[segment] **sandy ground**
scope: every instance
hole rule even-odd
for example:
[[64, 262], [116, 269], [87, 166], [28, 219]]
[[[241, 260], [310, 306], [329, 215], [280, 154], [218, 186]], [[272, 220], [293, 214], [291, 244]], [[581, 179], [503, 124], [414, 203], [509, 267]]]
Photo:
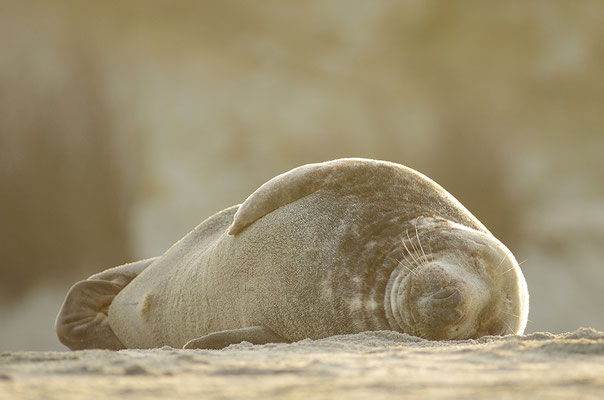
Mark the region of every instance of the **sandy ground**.
[[486, 337], [476, 341], [432, 342], [393, 332], [370, 332], [354, 335], [338, 336], [316, 341], [306, 340], [297, 343], [256, 346], [244, 343], [219, 351], [183, 350], [166, 347], [150, 350], [55, 352], [6, 352], [0, 354], [0, 399], [75, 399], [88, 398], [155, 399], [159, 398], [202, 399], [322, 399], [335, 398], [358, 399], [406, 398], [431, 399], [500, 398], [535, 398], [604, 399], [604, 332], [583, 328], [574, 332], [560, 335], [537, 333], [524, 336]]

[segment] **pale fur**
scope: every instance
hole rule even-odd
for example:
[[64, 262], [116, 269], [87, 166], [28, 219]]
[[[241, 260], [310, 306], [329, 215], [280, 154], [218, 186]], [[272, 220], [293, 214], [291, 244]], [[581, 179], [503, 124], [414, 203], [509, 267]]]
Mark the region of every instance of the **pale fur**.
[[[405, 255], [401, 245], [410, 232], [416, 233], [419, 242], [439, 244], [438, 230], [428, 229], [427, 221], [433, 224], [452, 224], [463, 240], [464, 228], [472, 239], [478, 238], [504, 256], [513, 271], [496, 279], [510, 280], [504, 287], [513, 289], [513, 308], [521, 320], [507, 333], [517, 333], [524, 329], [528, 307], [528, 293], [521, 273], [511, 253], [492, 236], [484, 226], [447, 192], [427, 177], [398, 164], [366, 159], [342, 159], [324, 163], [306, 165], [274, 178], [258, 189], [239, 207], [229, 208], [209, 218], [153, 262], [119, 292], [109, 307], [107, 320], [112, 330], [125, 347], [146, 348], [166, 345], [180, 347], [190, 340], [215, 332], [257, 326], [265, 327], [287, 341], [382, 329], [404, 330], [391, 314], [411, 305], [389, 303], [393, 282], [398, 273], [402, 285], [401, 260]], [[451, 266], [468, 282], [475, 278], [476, 285], [493, 285], [464, 266], [456, 267], [452, 260]], [[433, 252], [446, 261], [446, 252], [422, 248], [423, 254]], [[464, 295], [476, 297], [485, 291], [465, 290]], [[472, 326], [462, 328], [467, 336], [478, 331]], [[410, 330], [413, 335], [422, 332]]]

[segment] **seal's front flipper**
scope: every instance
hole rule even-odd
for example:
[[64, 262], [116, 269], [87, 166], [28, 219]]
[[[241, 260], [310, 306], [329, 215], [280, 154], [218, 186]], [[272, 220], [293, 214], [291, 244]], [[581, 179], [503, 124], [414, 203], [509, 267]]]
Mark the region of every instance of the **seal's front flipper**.
[[250, 327], [216, 332], [191, 340], [184, 345], [183, 349], [222, 349], [230, 345], [245, 341], [254, 344], [281, 343], [286, 343], [290, 342], [272, 331], [262, 326]]
[[238, 234], [255, 221], [279, 208], [320, 190], [333, 190], [356, 191], [362, 193], [379, 193], [385, 188], [391, 191], [399, 190], [404, 195], [406, 188], [393, 188], [396, 182], [401, 181], [400, 176], [411, 174], [419, 176], [419, 173], [402, 166], [388, 162], [356, 158], [347, 158], [320, 163], [304, 165], [277, 176], [265, 183], [247, 198], [237, 211], [228, 232], [229, 235], [233, 236]]
[[134, 278], [156, 259], [149, 259], [109, 269], [94, 275], [86, 280], [78, 282], [72, 286], [67, 295], [55, 323], [55, 327], [59, 340], [72, 350], [91, 349], [95, 348], [117, 350], [125, 347], [114, 333], [109, 324], [107, 318], [108, 309], [116, 295]]

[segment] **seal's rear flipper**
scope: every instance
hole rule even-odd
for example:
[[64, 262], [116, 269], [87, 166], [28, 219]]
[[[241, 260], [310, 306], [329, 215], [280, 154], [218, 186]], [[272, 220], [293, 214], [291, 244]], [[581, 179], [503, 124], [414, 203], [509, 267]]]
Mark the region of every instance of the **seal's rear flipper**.
[[95, 348], [118, 350], [125, 347], [114, 334], [107, 321], [107, 310], [116, 294], [123, 288], [119, 285], [105, 280], [84, 280], [75, 284], [68, 293], [55, 323], [55, 328], [60, 341], [72, 350], [90, 349]]
[[109, 325], [107, 318], [108, 309], [116, 295], [133, 279], [156, 259], [149, 259], [109, 269], [94, 275], [88, 279], [77, 283], [69, 290], [55, 323], [55, 327], [59, 340], [72, 350], [91, 349], [95, 348], [117, 350], [125, 348]]
[[233, 344], [239, 343], [245, 341], [254, 344], [281, 343], [286, 343], [290, 342], [272, 331], [261, 326], [250, 327], [216, 332], [191, 340], [184, 345], [183, 349], [221, 349]]

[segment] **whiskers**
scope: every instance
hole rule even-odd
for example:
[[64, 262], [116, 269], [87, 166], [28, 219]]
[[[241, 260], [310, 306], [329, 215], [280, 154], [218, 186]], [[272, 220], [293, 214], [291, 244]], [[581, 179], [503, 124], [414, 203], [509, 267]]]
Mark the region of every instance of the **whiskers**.
[[[521, 320], [522, 318], [522, 317], [517, 315], [513, 313], [502, 310], [500, 312], [504, 314], [506, 314], [516, 318], [516, 319]], [[527, 322], [532, 322], [531, 320], [527, 318]]]
[[414, 264], [409, 262], [407, 259], [403, 258], [403, 260], [399, 260], [398, 258], [394, 258], [398, 263], [398, 265], [400, 265], [404, 267], [409, 273], [413, 275], [416, 274], [416, 271], [414, 271]]
[[[500, 315], [497, 318], [500, 322], [506, 326], [509, 331], [507, 332], [514, 334], [516, 333], [516, 330], [512, 328], [508, 322]], [[521, 322], [522, 318], [519, 316], [513, 313], [508, 312], [501, 310], [500, 312], [503, 314], [508, 315], [515, 318], [519, 321]], [[527, 322], [532, 323], [531, 319], [527, 319]]]
[[402, 261], [397, 259], [396, 260], [408, 270], [412, 274], [416, 274], [415, 269], [421, 266], [425, 266], [428, 264], [429, 260], [421, 243], [417, 227], [415, 225], [415, 236], [413, 237], [409, 234], [409, 230], [404, 231], [407, 237], [407, 242], [403, 238], [401, 242], [407, 254], [404, 256]]
[[[512, 267], [502, 273], [501, 275], [504, 275], [509, 272], [515, 269], [515, 266], [512, 266]], [[529, 260], [527, 259], [525, 259], [525, 260], [519, 263], [518, 262], [518, 266], [522, 265], [523, 264], [527, 261]]]
[[495, 269], [494, 271], [496, 274], [503, 263], [506, 258], [506, 254], [504, 254], [501, 259], [499, 263]]
[[515, 331], [503, 318], [499, 317], [498, 320], [504, 324], [506, 326], [510, 333], [514, 333]]
[[[503, 263], [506, 258], [506, 255], [504, 254], [501, 260], [496, 268], [495, 267], [494, 273], [496, 274], [499, 270]], [[515, 269], [515, 266], [513, 266], [511, 267], [500, 274], [500, 276], [502, 276], [511, 271]], [[527, 259], [524, 260], [518, 263], [518, 266], [520, 266], [529, 260]]]

